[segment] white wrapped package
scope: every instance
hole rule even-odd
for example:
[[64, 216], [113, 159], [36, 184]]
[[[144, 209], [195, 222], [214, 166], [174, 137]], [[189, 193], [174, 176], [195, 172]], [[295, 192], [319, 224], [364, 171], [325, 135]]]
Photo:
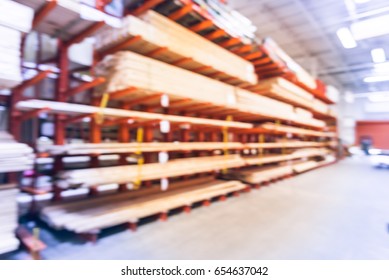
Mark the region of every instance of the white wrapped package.
[[34, 15], [34, 10], [31, 8], [21, 4], [15, 2], [10, 0], [0, 0], [0, 25], [2, 25], [23, 32], [27, 32], [31, 31], [32, 27], [32, 23]]

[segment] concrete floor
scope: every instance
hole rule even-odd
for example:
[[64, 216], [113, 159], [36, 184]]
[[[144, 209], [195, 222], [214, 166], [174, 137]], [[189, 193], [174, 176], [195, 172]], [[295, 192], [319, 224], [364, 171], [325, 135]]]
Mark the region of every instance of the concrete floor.
[[[323, 168], [286, 180], [235, 198], [230, 198], [225, 202], [214, 203], [209, 207], [196, 208], [190, 215], [182, 214], [173, 216], [166, 222], [153, 222], [141, 226], [136, 233], [124, 230], [117, 230], [100, 239], [97, 244], [83, 244], [71, 235], [63, 237], [46, 231], [43, 237], [51, 246], [43, 252], [43, 258], [48, 259], [389, 259], [389, 169], [375, 169], [368, 164], [365, 158], [345, 160], [338, 164]], [[28, 258], [26, 253], [18, 252], [5, 257], [13, 259]]]

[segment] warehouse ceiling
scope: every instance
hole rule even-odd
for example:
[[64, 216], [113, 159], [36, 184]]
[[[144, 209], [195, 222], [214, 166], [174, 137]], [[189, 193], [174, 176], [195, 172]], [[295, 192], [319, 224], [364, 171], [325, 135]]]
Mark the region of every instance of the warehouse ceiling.
[[[381, 64], [381, 72], [377, 73], [377, 66], [373, 63], [370, 51], [375, 48], [383, 48], [389, 58], [389, 34], [366, 39], [356, 41], [356, 46], [352, 48], [344, 48], [337, 34], [338, 29], [345, 27], [349, 28], [354, 23], [380, 16], [389, 15], [389, 3], [385, 0], [267, 0], [228, 0], [229, 5], [237, 10], [250, 19], [258, 27], [257, 36], [261, 38], [269, 36], [273, 38], [287, 53], [309, 71], [327, 83], [335, 86], [342, 91], [348, 90], [354, 93], [389, 90], [389, 81], [368, 83], [363, 80], [368, 77], [382, 74], [382, 68], [388, 77], [389, 69], [388, 65]], [[389, 33], [389, 21], [384, 29]]]

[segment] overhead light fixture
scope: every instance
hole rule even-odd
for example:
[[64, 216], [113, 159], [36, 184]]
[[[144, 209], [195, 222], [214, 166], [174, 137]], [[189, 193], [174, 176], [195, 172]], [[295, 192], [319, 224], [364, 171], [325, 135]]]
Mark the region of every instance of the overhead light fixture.
[[347, 49], [354, 48], [358, 45], [357, 44], [352, 34], [348, 28], [344, 27], [337, 30], [337, 35], [343, 46], [343, 47]]
[[374, 72], [379, 73], [389, 73], [389, 62], [385, 62], [383, 63], [378, 63], [374, 64]]
[[363, 4], [371, 1], [369, 0], [352, 0], [357, 4]]
[[361, 40], [370, 38], [384, 35], [389, 34], [389, 15], [382, 15], [384, 16], [379, 16], [360, 21], [359, 21], [352, 23], [350, 28], [352, 33], [353, 38], [356, 40]]
[[371, 55], [373, 62], [377, 63], [381, 63], [386, 61], [386, 57], [385, 52], [383, 48], [376, 48], [371, 50]]
[[368, 100], [371, 102], [389, 102], [389, 92], [386, 92], [382, 91], [384, 92], [374, 92], [368, 95]]
[[374, 76], [366, 77], [362, 80], [366, 83], [370, 83], [379, 82], [389, 81], [389, 75], [384, 75], [386, 76]]

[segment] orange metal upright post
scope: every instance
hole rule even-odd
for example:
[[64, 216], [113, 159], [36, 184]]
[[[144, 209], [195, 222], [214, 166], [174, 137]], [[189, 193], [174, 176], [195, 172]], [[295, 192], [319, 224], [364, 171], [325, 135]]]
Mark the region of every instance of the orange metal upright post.
[[[58, 61], [58, 68], [60, 69], [60, 73], [57, 81], [56, 98], [55, 96], [56, 101], [62, 102], [66, 102], [66, 93], [68, 89], [69, 81], [69, 69], [68, 50], [68, 46], [63, 42], [59, 40], [58, 43], [59, 52]], [[54, 141], [56, 145], [61, 145], [65, 144], [65, 129], [66, 129], [64, 120], [64, 116], [59, 114], [60, 115], [55, 115], [54, 124], [55, 122], [55, 128]]]

